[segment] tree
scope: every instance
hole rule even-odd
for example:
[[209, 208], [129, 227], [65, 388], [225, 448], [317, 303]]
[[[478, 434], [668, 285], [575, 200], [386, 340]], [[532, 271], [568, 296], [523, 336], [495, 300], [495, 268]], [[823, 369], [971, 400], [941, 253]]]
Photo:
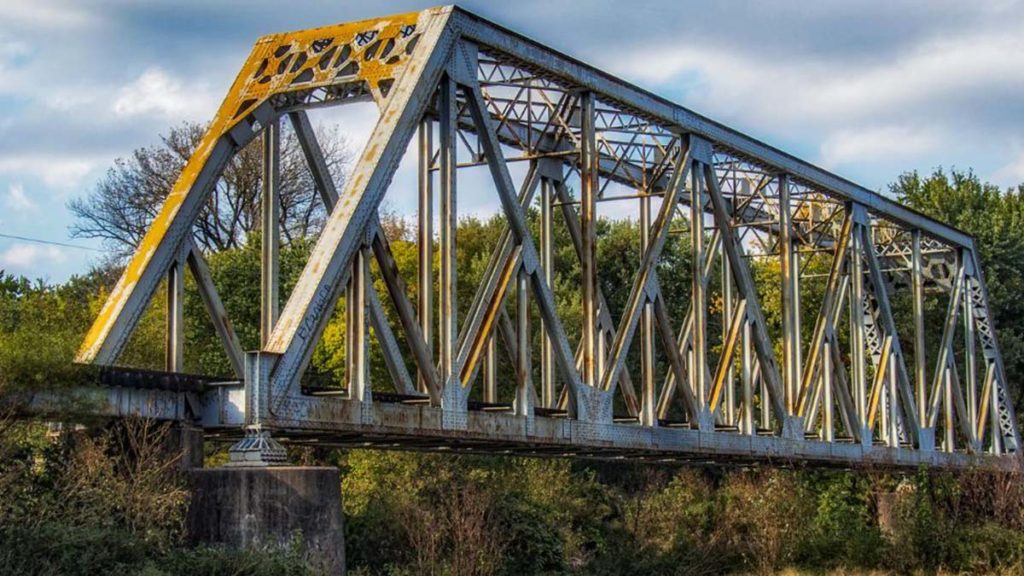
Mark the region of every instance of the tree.
[[[195, 123], [184, 123], [169, 130], [158, 145], [138, 148], [127, 158], [118, 158], [105, 176], [87, 196], [70, 202], [69, 208], [78, 220], [71, 229], [72, 236], [78, 238], [100, 238], [117, 257], [128, 256], [139, 243], [190, 156], [204, 135], [205, 127]], [[258, 139], [234, 156], [227, 166], [194, 226], [196, 240], [207, 252], [241, 247], [250, 233], [259, 228], [262, 181], [262, 158], [261, 143]], [[286, 129], [282, 132], [281, 187], [281, 214], [282, 234], [286, 242], [316, 234], [323, 225], [326, 213], [320, 200], [294, 131]], [[336, 129], [319, 128], [317, 134], [328, 166], [336, 182], [342, 182], [351, 155], [348, 144]]]
[[1024, 376], [1024, 299], [1019, 297], [1024, 288], [1024, 184], [1004, 191], [990, 183], [984, 183], [971, 171], [951, 170], [948, 174], [940, 168], [928, 176], [921, 176], [917, 171], [904, 173], [890, 187], [890, 191], [904, 204], [973, 235], [987, 284], [993, 321], [996, 328], [1009, 382], [1017, 388], [1012, 390], [1018, 412], [1022, 409], [1019, 384]]

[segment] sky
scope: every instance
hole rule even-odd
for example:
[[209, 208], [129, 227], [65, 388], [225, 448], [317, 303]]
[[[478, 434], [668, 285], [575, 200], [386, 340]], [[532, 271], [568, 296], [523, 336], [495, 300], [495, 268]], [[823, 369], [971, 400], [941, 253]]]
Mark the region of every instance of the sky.
[[[1024, 1], [768, 1], [518, 0], [514, 2], [465, 1], [460, 6], [882, 193], [903, 170], [929, 171], [938, 166], [974, 169], [981, 177], [1006, 188], [1024, 180]], [[356, 1], [267, 1], [4, 0], [0, 18], [0, 234], [68, 243], [68, 247], [0, 237], [0, 271], [58, 282], [86, 270], [103, 256], [98, 242], [70, 238], [68, 201], [86, 195], [114, 162], [138, 147], [157, 144], [161, 133], [185, 120], [209, 121], [259, 35], [421, 9], [434, 3], [398, 0]], [[366, 114], [349, 112], [330, 117], [358, 148], [373, 124]], [[412, 166], [402, 166], [393, 186], [414, 182]]]

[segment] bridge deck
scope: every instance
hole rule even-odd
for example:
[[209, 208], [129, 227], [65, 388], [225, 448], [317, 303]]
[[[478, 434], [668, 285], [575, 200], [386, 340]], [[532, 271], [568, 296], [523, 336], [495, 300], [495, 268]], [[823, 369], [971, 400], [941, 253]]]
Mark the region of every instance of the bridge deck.
[[[346, 448], [370, 448], [479, 454], [591, 458], [595, 459], [737, 465], [757, 463], [778, 466], [798, 465], [815, 467], [909, 469], [924, 465], [941, 468], [975, 468], [999, 470], [1019, 470], [1020, 463], [1014, 458], [1008, 459], [985, 454], [924, 452], [907, 447], [891, 448], [877, 441], [868, 447], [849, 438], [826, 443], [816, 438], [794, 441], [767, 433], [752, 437], [732, 431], [703, 432], [667, 422], [658, 427], [644, 427], [634, 423], [603, 424], [599, 429], [564, 417], [536, 416], [529, 422], [512, 414], [472, 409], [466, 415], [466, 429], [445, 428], [443, 410], [422, 404], [396, 403], [376, 401], [368, 411], [359, 402], [339, 401], [339, 423], [333, 430], [314, 430], [287, 427], [275, 429], [274, 436], [283, 443]], [[233, 440], [243, 436], [240, 427], [213, 428], [206, 431], [212, 439]]]
[[[734, 427], [718, 426], [714, 432], [692, 429], [688, 423], [661, 421], [657, 427], [640, 426], [634, 417], [619, 415], [612, 424], [588, 424], [571, 419], [562, 411], [525, 418], [512, 414], [510, 405], [471, 402], [467, 413], [455, 416], [430, 405], [427, 397], [380, 393], [370, 403], [325, 397], [331, 408], [333, 425], [319, 429], [278, 427], [273, 435], [283, 443], [348, 448], [370, 448], [479, 454], [591, 458], [595, 459], [737, 465], [758, 463], [777, 466], [904, 469], [926, 465], [941, 468], [976, 468], [998, 470], [1020, 470], [1019, 459], [958, 451], [953, 453], [915, 450], [910, 446], [891, 448], [878, 440], [867, 446], [847, 437], [826, 443], [809, 433], [800, 441], [777, 436], [773, 430], [763, 430], [753, 436], [739, 433]], [[142, 370], [104, 369], [100, 374], [100, 385], [78, 387], [78, 408], [91, 416], [142, 416], [202, 426], [211, 440], [231, 441], [242, 437], [243, 429], [224, 412], [223, 394], [242, 390], [239, 382], [219, 382], [217, 378]], [[34, 398], [33, 414], [66, 413], [72, 406], [51, 396]]]

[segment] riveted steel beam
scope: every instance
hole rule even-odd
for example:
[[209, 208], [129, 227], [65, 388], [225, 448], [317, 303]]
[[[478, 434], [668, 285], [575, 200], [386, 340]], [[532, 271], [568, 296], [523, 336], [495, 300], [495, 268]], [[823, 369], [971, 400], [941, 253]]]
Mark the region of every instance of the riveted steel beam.
[[370, 321], [381, 347], [386, 366], [397, 391], [402, 394], [409, 395], [414, 395], [421, 392], [413, 382], [407, 370], [396, 338], [388, 320], [379, 296], [374, 286], [371, 278], [367, 277], [367, 295]]
[[280, 190], [280, 121], [276, 119], [264, 126], [262, 146], [261, 239], [261, 269], [260, 338], [261, 345], [266, 345], [273, 331], [279, 315], [280, 251], [280, 221], [281, 213]]
[[184, 268], [184, 254], [170, 266], [167, 277], [167, 301], [166, 320], [165, 369], [169, 372], [184, 372], [184, 301], [185, 297]]
[[457, 360], [458, 320], [457, 285], [457, 238], [458, 218], [456, 188], [457, 134], [456, 83], [450, 72], [442, 77], [438, 91], [439, 139], [439, 215], [440, 219], [439, 242], [440, 270], [439, 278], [438, 319], [438, 370], [444, 384], [443, 403], [461, 403], [461, 395], [454, 393], [464, 385], [459, 379]]
[[684, 145], [678, 152], [679, 158], [675, 166], [673, 181], [664, 199], [658, 215], [651, 229], [646, 232], [649, 237], [649, 244], [645, 246], [641, 258], [640, 266], [631, 289], [617, 333], [608, 356], [608, 367], [602, 378], [600, 385], [603, 389], [612, 390], [619, 372], [623, 367], [643, 306], [650, 301], [650, 292], [648, 287], [668, 236], [669, 227], [676, 207], [676, 197], [682, 193], [692, 163], [688, 145]]
[[[417, 303], [420, 325], [428, 352], [432, 355], [434, 326], [433, 233], [433, 183], [431, 169], [433, 155], [432, 148], [433, 122], [429, 120], [421, 121], [418, 134], [418, 239], [418, 272]], [[421, 392], [426, 392], [426, 377], [420, 372], [418, 379], [418, 386]]]

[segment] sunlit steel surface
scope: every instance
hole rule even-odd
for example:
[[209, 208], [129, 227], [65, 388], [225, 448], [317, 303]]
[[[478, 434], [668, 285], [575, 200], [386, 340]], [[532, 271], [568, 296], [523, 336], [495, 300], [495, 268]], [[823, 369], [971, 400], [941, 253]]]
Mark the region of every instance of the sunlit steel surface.
[[[182, 275], [188, 266], [241, 383], [206, 386], [187, 412], [210, 430], [229, 431], [256, 424], [281, 437], [341, 444], [371, 443], [616, 457], [753, 461], [780, 458], [817, 463], [1012, 467], [1018, 464], [1019, 437], [974, 241], [960, 231], [458, 8], [443, 8], [260, 38], [201, 143], [95, 322], [79, 352], [79, 362], [113, 364], [161, 280], [168, 277], [168, 372], [182, 367]], [[294, 290], [278, 311], [278, 238], [272, 231], [263, 236], [261, 350], [243, 354], [199, 250], [191, 238], [191, 226], [228, 159], [261, 134], [264, 152], [263, 229], [276, 231], [280, 121], [291, 121], [330, 217]], [[487, 166], [507, 224], [472, 302], [457, 301], [458, 172], [472, 166]], [[420, 193], [418, 295], [412, 303], [376, 213], [402, 155], [416, 135]], [[381, 115], [360, 158], [341, 191], [333, 183], [305, 110], [366, 100], [375, 101]], [[633, 206], [642, 230], [635, 274], [623, 311], [610, 311], [601, 290], [597, 206], [607, 201]], [[341, 294], [346, 294], [348, 380], [329, 396], [302, 388], [301, 377]], [[580, 261], [580, 337], [570, 339], [555, 301], [552, 229], [565, 226]], [[658, 264], [673, 233], [689, 239], [692, 293], [688, 309], [672, 309], [662, 292]], [[382, 350], [393, 382], [368, 382], [369, 326]], [[514, 371], [513, 394], [499, 398], [496, 362], [506, 352]], [[925, 291], [941, 291], [943, 324], [926, 326]], [[763, 295], [780, 299], [782, 333], [773, 333], [764, 317]], [[897, 288], [911, 295], [903, 301], [912, 331], [898, 334], [893, 296]], [[525, 209], [540, 198], [539, 235], [531, 233]], [[751, 269], [753, 260], [779, 272], [769, 285]], [[531, 309], [540, 317], [544, 338], [530, 342]], [[527, 163], [526, 176], [517, 182], [508, 169], [513, 162]], [[398, 343], [409, 348], [417, 370], [409, 374]], [[926, 345], [927, 330], [942, 336], [932, 352]], [[637, 374], [625, 362], [634, 349], [640, 358]], [[392, 327], [383, 307], [393, 306], [399, 322]], [[377, 294], [373, 275], [381, 276], [388, 293]], [[436, 249], [441, 265], [436, 280], [431, 264]]]

